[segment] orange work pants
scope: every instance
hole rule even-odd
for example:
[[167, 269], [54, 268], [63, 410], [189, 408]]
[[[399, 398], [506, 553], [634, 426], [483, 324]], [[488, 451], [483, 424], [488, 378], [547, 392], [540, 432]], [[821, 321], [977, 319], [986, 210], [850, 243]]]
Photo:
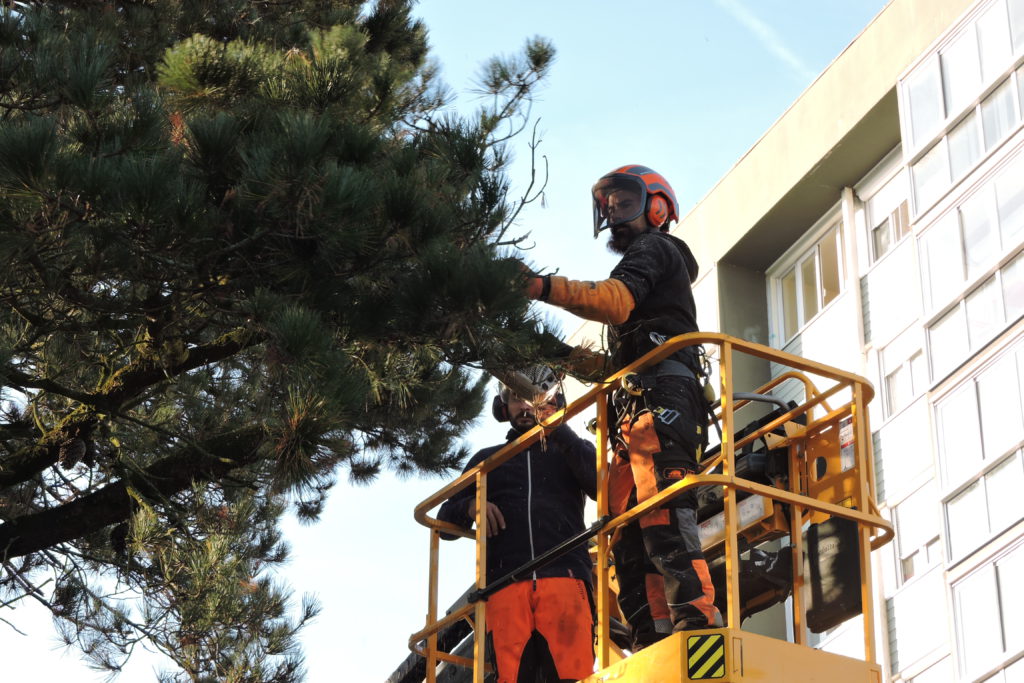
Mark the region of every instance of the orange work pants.
[[[594, 658], [592, 613], [586, 585], [581, 580], [569, 577], [550, 577], [518, 582], [504, 588], [487, 599], [486, 622], [497, 672], [498, 683], [515, 683], [520, 680], [577, 681], [593, 673]], [[537, 675], [539, 669], [548, 673], [546, 680]]]

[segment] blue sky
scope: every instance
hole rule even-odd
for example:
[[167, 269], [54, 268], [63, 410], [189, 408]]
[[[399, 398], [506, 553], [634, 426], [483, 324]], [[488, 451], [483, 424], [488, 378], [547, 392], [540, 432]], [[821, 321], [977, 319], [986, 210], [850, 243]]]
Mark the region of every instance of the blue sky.
[[[664, 175], [674, 186], [684, 216], [740, 158], [887, 3], [883, 0], [663, 0], [639, 4], [601, 0], [519, 0], [513, 4], [481, 0], [422, 0], [415, 12], [427, 25], [434, 57], [442, 65], [442, 77], [459, 96], [456, 107], [470, 112], [478, 103], [470, 92], [480, 64], [492, 55], [517, 53], [527, 38], [538, 35], [551, 39], [559, 54], [533, 108], [550, 174], [544, 202], [528, 206], [519, 218], [518, 234], [528, 233], [535, 247], [526, 255], [534, 264], [579, 279], [602, 279], [616, 261], [591, 234], [590, 187], [599, 176], [626, 163], [644, 163]], [[383, 681], [407, 655], [407, 637], [424, 626], [428, 533], [412, 520], [412, 508], [446, 482], [438, 479], [403, 479], [385, 475], [369, 487], [352, 487], [344, 480], [336, 487], [320, 524], [311, 527], [285, 526], [293, 557], [282, 576], [297, 594], [316, 593], [324, 606], [323, 614], [303, 634], [310, 683]], [[6, 680], [104, 680], [58, 645], [48, 615], [28, 604], [0, 614], [26, 634], [18, 635], [0, 621], [0, 644]], [[472, 577], [472, 545], [466, 540], [442, 545], [442, 604], [446, 605], [467, 587]], [[502, 441], [504, 428], [482, 415], [477, 429], [465, 436], [473, 449]], [[525, 136], [512, 143], [518, 157], [512, 168], [513, 192], [528, 183], [529, 159]], [[124, 682], [153, 680], [158, 658], [139, 656], [119, 679]], [[571, 317], [559, 317], [566, 331], [574, 329]]]

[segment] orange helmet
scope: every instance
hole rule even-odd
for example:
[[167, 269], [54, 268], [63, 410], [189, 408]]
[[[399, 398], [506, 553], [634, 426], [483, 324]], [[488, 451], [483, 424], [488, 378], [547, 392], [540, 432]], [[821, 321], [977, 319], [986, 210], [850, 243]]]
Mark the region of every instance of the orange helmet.
[[[646, 166], [638, 165], [626, 165], [602, 176], [592, 188], [594, 212], [594, 233], [595, 239], [601, 231], [632, 220], [643, 214], [652, 226], [661, 230], [667, 230], [669, 221], [678, 220], [679, 208], [674, 192], [664, 177]], [[618, 202], [609, 200], [615, 193], [622, 193]]]

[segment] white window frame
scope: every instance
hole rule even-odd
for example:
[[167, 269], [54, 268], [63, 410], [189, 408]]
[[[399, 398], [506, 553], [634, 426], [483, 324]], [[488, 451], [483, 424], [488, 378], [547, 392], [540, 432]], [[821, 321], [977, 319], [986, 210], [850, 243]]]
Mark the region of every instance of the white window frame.
[[[913, 224], [945, 197], [956, 184], [967, 177], [990, 157], [997, 148], [1024, 126], [1024, 113], [1019, 105], [1024, 95], [1024, 82], [1021, 78], [1020, 68], [1024, 65], [1024, 49], [1015, 52], [1011, 41], [1009, 56], [1001, 71], [989, 74], [987, 80], [982, 73], [981, 90], [971, 99], [965, 99], [955, 111], [945, 111], [945, 83], [939, 57], [967, 31], [974, 31], [977, 38], [978, 20], [999, 2], [1005, 7], [1007, 0], [988, 0], [972, 8], [948, 31], [900, 75], [897, 88], [900, 116], [901, 139], [908, 145], [906, 162], [909, 170], [910, 219]], [[924, 204], [918, 196], [913, 170], [924, 155], [938, 145], [947, 150], [945, 162], [947, 171], [951, 172], [947, 139], [952, 130], [972, 114], [978, 115], [978, 133], [981, 138], [981, 154], [959, 178], [951, 177], [947, 186]], [[914, 137], [910, 121], [911, 103], [908, 86], [912, 78], [923, 69], [938, 69], [940, 94], [944, 114], [941, 123], [923, 137]], [[981, 104], [1008, 79], [1017, 86], [1016, 124], [1007, 131], [1000, 142], [995, 143], [991, 149], [986, 149], [983, 137]], [[983, 52], [979, 46], [979, 60]]]
[[[904, 163], [902, 145], [897, 145], [853, 188], [857, 198], [856, 207], [857, 237], [857, 249], [859, 254], [867, 254], [868, 258], [863, 261], [859, 275], [863, 275], [888, 254], [893, 252], [902, 241], [914, 233], [914, 226], [910, 214], [910, 206], [912, 190], [912, 180], [910, 170]], [[903, 175], [904, 201], [907, 205], [907, 224], [905, 234], [895, 239], [891, 222], [892, 211], [883, 218], [872, 214], [870, 204], [875, 197], [892, 182], [896, 180], [899, 175]], [[890, 245], [884, 254], [876, 254], [873, 239], [874, 230], [885, 220], [889, 220]]]
[[[977, 664], [969, 670], [967, 667], [961, 634], [964, 628], [971, 629], [971, 624], [962, 624], [957, 591], [962, 584], [980, 573], [996, 567], [1003, 561], [1019, 553], [1024, 552], [1024, 544], [1015, 541], [1005, 547], [990, 553], [986, 553], [975, 563], [968, 567], [960, 567], [948, 573], [949, 597], [951, 610], [949, 614], [951, 622], [953, 641], [951, 645], [957, 661], [957, 672], [966, 680], [981, 680], [988, 681], [990, 673], [997, 673], [1019, 661], [1019, 651], [1005, 650], [1005, 643], [1000, 643], [1002, 652], [995, 655], [988, 661]], [[995, 615], [1002, 627], [1001, 605], [999, 614]], [[993, 579], [998, 582], [1001, 578], [996, 570]]]
[[[771, 342], [778, 348], [782, 348], [796, 338], [811, 324], [845, 294], [848, 288], [846, 280], [849, 272], [848, 255], [850, 242], [840, 201], [821, 217], [766, 273], [769, 283], [769, 306], [771, 325]], [[821, 267], [818, 248], [834, 227], [838, 232], [839, 242], [837, 260], [839, 280], [839, 292], [830, 302], [822, 305]], [[802, 265], [809, 259], [814, 259], [815, 273], [817, 282], [818, 310], [809, 318], [804, 318], [804, 304], [802, 296]], [[797, 324], [795, 332], [790, 336], [786, 337], [784, 295], [782, 289], [782, 279], [791, 272], [796, 272], [797, 312]]]

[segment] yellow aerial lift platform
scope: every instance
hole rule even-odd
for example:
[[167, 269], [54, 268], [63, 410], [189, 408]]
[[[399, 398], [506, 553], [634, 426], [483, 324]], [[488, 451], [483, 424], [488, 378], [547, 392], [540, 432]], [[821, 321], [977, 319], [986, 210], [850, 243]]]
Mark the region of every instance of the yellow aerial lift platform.
[[[430, 530], [428, 609], [425, 628], [409, 637], [410, 650], [425, 657], [424, 681], [435, 683], [440, 661], [472, 668], [474, 683], [485, 681], [484, 637], [473, 638], [473, 658], [452, 654], [438, 648], [438, 634], [465, 619], [477, 634], [485, 632], [486, 597], [511, 581], [596, 534], [597, 673], [585, 679], [586, 683], [667, 681], [881, 683], [881, 670], [875, 660], [869, 552], [893, 539], [892, 525], [880, 516], [874, 496], [870, 433], [866, 409], [874, 390], [865, 378], [764, 346], [722, 334], [696, 333], [677, 336], [592, 388], [546, 422], [554, 425], [596, 405], [598, 521], [588, 530], [491, 585], [486, 586], [486, 539], [480, 517], [486, 509], [488, 473], [541, 438], [545, 425], [532, 429], [418, 505], [414, 517]], [[608, 514], [608, 396], [623, 385], [622, 379], [654, 365], [686, 346], [717, 348], [721, 404], [713, 418], [720, 426], [721, 444], [703, 457], [700, 473], [689, 476], [616, 518]], [[716, 588], [726, 627], [677, 633], [630, 656], [612, 641], [610, 627], [616, 611], [609, 545], [613, 531], [693, 486], [709, 511], [701, 518], [701, 541], [710, 566], [718, 565]], [[476, 539], [477, 587], [463, 604], [438, 619], [438, 558], [441, 532]], [[741, 555], [763, 543], [788, 537], [785, 591], [764, 583], [741, 587], [741, 574], [747, 575], [752, 562]], [[855, 659], [808, 647], [807, 631], [821, 632], [857, 614], [863, 614], [864, 658]], [[740, 629], [742, 618], [791, 595], [793, 643]], [[430, 517], [427, 513], [463, 488], [476, 482], [476, 531], [469, 531]], [[789, 368], [767, 384], [748, 393], [735, 391], [732, 378], [736, 354], [745, 354]], [[736, 430], [736, 412], [762, 399], [781, 406]], [[789, 380], [803, 383], [803, 402], [785, 402], [773, 398], [770, 392]], [[808, 375], [830, 385], [820, 392]], [[844, 401], [833, 410], [828, 400]]]

